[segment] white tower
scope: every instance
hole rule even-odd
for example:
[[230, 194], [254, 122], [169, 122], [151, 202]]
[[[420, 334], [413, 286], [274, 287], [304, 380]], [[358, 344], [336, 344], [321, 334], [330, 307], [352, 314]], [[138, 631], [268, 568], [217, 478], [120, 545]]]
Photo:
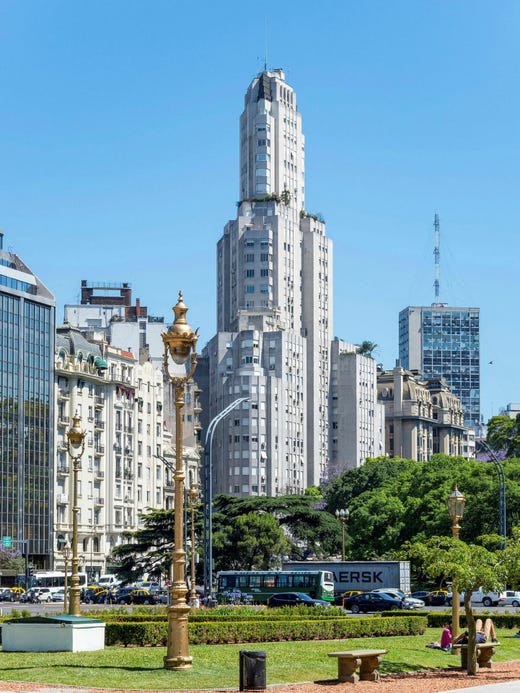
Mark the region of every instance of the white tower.
[[304, 139], [294, 91], [286, 82], [283, 70], [266, 71], [253, 78], [245, 97], [245, 107], [240, 119], [240, 198], [236, 220], [229, 221], [217, 246], [217, 335], [208, 345], [206, 353], [209, 361], [209, 414], [211, 419], [236, 398], [248, 395], [249, 405], [224, 421], [215, 434], [213, 454], [214, 490], [239, 495], [273, 495], [300, 492], [327, 476], [328, 456], [328, 410], [330, 345], [332, 336], [332, 243], [325, 235], [325, 224], [314, 215], [306, 214], [304, 203]]

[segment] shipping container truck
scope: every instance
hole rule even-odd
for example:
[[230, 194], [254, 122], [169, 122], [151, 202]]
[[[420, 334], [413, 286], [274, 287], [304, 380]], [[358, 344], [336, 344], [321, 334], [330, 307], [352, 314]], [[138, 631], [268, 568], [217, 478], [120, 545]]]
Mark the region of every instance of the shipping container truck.
[[394, 589], [399, 589], [406, 593], [410, 593], [410, 561], [287, 561], [282, 563], [282, 570], [321, 570], [333, 572], [334, 578], [336, 595], [348, 590], [370, 591], [379, 588]]

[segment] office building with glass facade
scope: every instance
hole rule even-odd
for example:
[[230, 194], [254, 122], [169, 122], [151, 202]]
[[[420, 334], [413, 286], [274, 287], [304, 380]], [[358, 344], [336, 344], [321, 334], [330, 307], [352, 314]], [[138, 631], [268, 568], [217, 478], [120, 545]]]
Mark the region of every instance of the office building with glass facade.
[[13, 548], [28, 552], [31, 562], [40, 567], [48, 567], [51, 553], [53, 476], [52, 454], [54, 441], [53, 367], [55, 322], [55, 298], [18, 256], [4, 250], [0, 233], [0, 390], [1, 414], [0, 437], [0, 524], [3, 537], [10, 537]]
[[464, 410], [464, 425], [477, 430], [480, 423], [480, 312], [479, 308], [461, 307], [450, 307], [445, 304], [433, 304], [428, 307], [407, 307], [399, 313], [399, 356], [400, 364], [404, 369], [420, 371], [425, 378], [444, 377], [454, 395], [460, 399]]

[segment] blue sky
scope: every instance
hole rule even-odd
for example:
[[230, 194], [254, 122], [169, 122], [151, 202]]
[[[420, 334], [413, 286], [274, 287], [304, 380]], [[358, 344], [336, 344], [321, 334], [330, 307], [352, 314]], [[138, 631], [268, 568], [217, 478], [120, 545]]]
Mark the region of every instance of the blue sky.
[[269, 67], [283, 67], [297, 94], [306, 140], [306, 208], [324, 215], [335, 252], [334, 333], [354, 343], [366, 339], [377, 342], [376, 359], [391, 368], [397, 356], [398, 311], [408, 305], [428, 305], [434, 300], [433, 219], [437, 211], [441, 225], [441, 300], [452, 305], [481, 307], [482, 413], [486, 419], [508, 402], [520, 402], [520, 372], [515, 363], [520, 327], [517, 313], [520, 200], [518, 192], [519, 143], [520, 4], [515, 0], [404, 1], [291, 1], [280, 3], [145, 1], [0, 0], [0, 227], [5, 232], [4, 247], [17, 252], [56, 295], [60, 322], [64, 304], [78, 301], [80, 279], [131, 282], [134, 295], [155, 315], [170, 315], [179, 287], [184, 291], [191, 324], [200, 328], [203, 345], [215, 331], [215, 247], [226, 221], [234, 216], [238, 189], [238, 121], [249, 80], [262, 69], [266, 47]]

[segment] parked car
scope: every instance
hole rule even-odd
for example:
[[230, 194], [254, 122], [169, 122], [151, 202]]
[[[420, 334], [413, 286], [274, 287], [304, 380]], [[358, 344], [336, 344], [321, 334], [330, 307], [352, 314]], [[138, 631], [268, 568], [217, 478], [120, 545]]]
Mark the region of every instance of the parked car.
[[285, 592], [281, 593], [271, 594], [267, 601], [267, 605], [270, 607], [274, 607], [303, 605], [311, 607], [312, 606], [323, 606], [328, 607], [330, 606], [329, 602], [323, 600], [315, 599], [304, 593], [296, 592]]
[[402, 607], [402, 599], [397, 599], [381, 592], [369, 592], [358, 595], [352, 597], [350, 610], [355, 613], [374, 611], [385, 611], [401, 609]]
[[159, 589], [155, 594], [155, 599], [157, 604], [168, 604], [168, 590], [164, 589]]
[[11, 590], [15, 596], [15, 600], [20, 600], [21, 594], [25, 594], [26, 590], [24, 588], [20, 587], [12, 587]]
[[148, 590], [140, 589], [133, 587], [125, 587], [117, 591], [114, 601], [119, 604], [155, 604], [155, 597]]
[[377, 588], [373, 590], [372, 591], [372, 592], [377, 593], [384, 593], [391, 592], [395, 593], [402, 599], [409, 595], [406, 594], [406, 593], [401, 590], [397, 588]]
[[[52, 595], [52, 601], [55, 602], [64, 602], [65, 589], [64, 587], [56, 590]], [[67, 593], [69, 593], [69, 589], [67, 589]]]
[[356, 596], [357, 595], [363, 594], [363, 592], [359, 590], [350, 590], [343, 593], [343, 598], [342, 603], [341, 605], [346, 609], [350, 609], [352, 597]]
[[10, 588], [1, 588], [0, 591], [0, 601], [5, 601], [12, 602], [16, 600], [17, 598], [14, 593]]
[[405, 594], [399, 590], [381, 590], [375, 593], [385, 594], [397, 600], [401, 600], [403, 610], [404, 609], [409, 609], [424, 608], [425, 604], [422, 600], [413, 597], [407, 596], [400, 596]]
[[437, 606], [445, 604], [446, 600], [446, 595], [449, 593], [445, 590], [438, 590], [428, 591], [424, 590], [413, 592], [410, 596], [413, 598], [419, 599], [425, 603], [425, 605], [433, 606]]
[[91, 604], [98, 603], [96, 600], [96, 596], [103, 591], [107, 591], [103, 587], [97, 586], [91, 586], [84, 589], [81, 593], [80, 598], [83, 603]]
[[520, 607], [520, 591], [508, 591], [510, 590], [500, 593], [498, 602], [498, 606], [507, 606], [509, 605], [515, 607]]
[[[498, 605], [499, 594], [494, 592], [484, 592], [480, 589], [474, 591], [471, 596], [471, 604], [476, 605], [481, 604], [486, 607]], [[448, 606], [452, 606], [453, 596], [451, 591], [446, 596], [446, 603]], [[459, 596], [461, 605], [464, 605], [464, 591]]]
[[34, 596], [34, 601], [38, 603], [50, 603], [53, 598], [53, 589], [45, 587], [41, 587], [36, 589], [38, 589]]
[[428, 593], [423, 601], [428, 605], [437, 606], [446, 604], [446, 598], [448, 590], [434, 590]]

